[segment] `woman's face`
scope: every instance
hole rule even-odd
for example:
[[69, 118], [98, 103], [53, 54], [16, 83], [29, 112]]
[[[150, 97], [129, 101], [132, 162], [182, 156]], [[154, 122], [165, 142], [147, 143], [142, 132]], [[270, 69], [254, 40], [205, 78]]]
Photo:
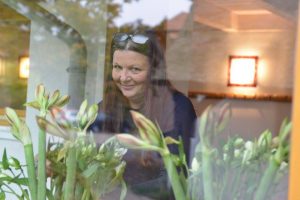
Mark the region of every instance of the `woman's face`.
[[147, 86], [147, 79], [150, 68], [149, 62], [147, 56], [141, 54], [134, 51], [126, 50], [116, 50], [113, 55], [113, 62], [112, 77], [117, 86], [121, 91], [123, 95], [129, 99], [129, 101], [135, 101], [141, 99], [145, 95], [144, 91]]

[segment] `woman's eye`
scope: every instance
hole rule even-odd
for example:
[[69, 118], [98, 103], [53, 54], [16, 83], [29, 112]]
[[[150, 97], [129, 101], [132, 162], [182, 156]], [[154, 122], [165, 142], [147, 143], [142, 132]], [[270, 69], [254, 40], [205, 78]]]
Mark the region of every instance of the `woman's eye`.
[[118, 65], [114, 65], [113, 68], [117, 70], [121, 70], [122, 68], [122, 67]]
[[133, 73], [137, 73], [141, 71], [141, 69], [136, 67], [132, 67], [134, 68], [131, 68], [131, 70]]

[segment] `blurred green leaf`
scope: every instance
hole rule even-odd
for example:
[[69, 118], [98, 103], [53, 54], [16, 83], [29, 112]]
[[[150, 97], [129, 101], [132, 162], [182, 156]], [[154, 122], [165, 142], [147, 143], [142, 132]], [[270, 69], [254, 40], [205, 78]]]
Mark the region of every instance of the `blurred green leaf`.
[[10, 166], [15, 168], [16, 169], [21, 169], [21, 166], [19, 160], [15, 159], [17, 158], [11, 157], [10, 156], [9, 163]]
[[31, 107], [38, 110], [40, 109], [40, 105], [39, 102], [35, 101], [30, 102], [26, 103], [23, 105], [25, 106]]
[[92, 176], [98, 169], [100, 166], [100, 164], [99, 163], [95, 163], [89, 166], [88, 167], [85, 171], [83, 171], [82, 175], [86, 178], [88, 178]]
[[5, 200], [6, 198], [6, 196], [4, 192], [0, 192], [0, 200]]
[[10, 169], [9, 168], [9, 164], [7, 156], [6, 150], [5, 148], [2, 156], [2, 166], [4, 170]]
[[164, 139], [167, 145], [174, 144], [179, 144], [179, 141], [178, 141], [173, 138], [169, 136], [165, 137]]

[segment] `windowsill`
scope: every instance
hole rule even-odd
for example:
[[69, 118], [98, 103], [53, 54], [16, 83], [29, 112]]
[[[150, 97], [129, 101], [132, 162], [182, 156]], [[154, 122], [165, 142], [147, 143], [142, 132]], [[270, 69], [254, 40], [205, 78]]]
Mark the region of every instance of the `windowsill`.
[[10, 140], [17, 141], [12, 135], [10, 132], [10, 127], [8, 126], [4, 126], [0, 125], [0, 141], [3, 140]]

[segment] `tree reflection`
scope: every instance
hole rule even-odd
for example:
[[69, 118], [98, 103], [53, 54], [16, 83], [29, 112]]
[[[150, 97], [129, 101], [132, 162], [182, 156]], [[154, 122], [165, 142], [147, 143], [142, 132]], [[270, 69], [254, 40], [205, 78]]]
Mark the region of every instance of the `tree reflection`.
[[[151, 27], [143, 23], [141, 19], [136, 19], [136, 21], [117, 27], [115, 20], [119, 17], [125, 3], [133, 3], [140, 0], [125, 0], [117, 2], [113, 0], [100, 1], [76, 0], [71, 0], [57, 1], [53, 0], [39, 1], [13, 0], [0, 0], [1, 15], [0, 16], [0, 35], [2, 39], [0, 41], [0, 57], [9, 60], [10, 66], [6, 66], [8, 74], [5, 78], [0, 79], [1, 84], [0, 91], [2, 98], [0, 101], [0, 107], [6, 106], [10, 106], [14, 108], [23, 108], [21, 102], [26, 102], [27, 84], [27, 80], [19, 79], [17, 73], [18, 67], [18, 57], [25, 54], [29, 55], [29, 42], [30, 38], [36, 42], [42, 43], [47, 42], [47, 38], [44, 33], [46, 31], [51, 35], [59, 39], [68, 46], [70, 53], [70, 62], [67, 70], [69, 74], [69, 92], [71, 96], [76, 96], [72, 100], [70, 105], [78, 108], [79, 102], [83, 101], [86, 82], [85, 75], [88, 68], [93, 64], [87, 62], [88, 52], [88, 46], [106, 46], [105, 52], [110, 52], [110, 43], [113, 33], [118, 32], [133, 32], [146, 30], [150, 29], [155, 30], [163, 39], [165, 34], [165, 20], [155, 27]], [[46, 54], [42, 64], [52, 66], [53, 61]], [[38, 24], [38, 30], [30, 36], [30, 29], [31, 23]], [[105, 63], [108, 63], [109, 53], [105, 53]], [[103, 32], [103, 24], [106, 24]], [[58, 56], [54, 59], [61, 59]], [[58, 55], [63, 57], [64, 55]]]

